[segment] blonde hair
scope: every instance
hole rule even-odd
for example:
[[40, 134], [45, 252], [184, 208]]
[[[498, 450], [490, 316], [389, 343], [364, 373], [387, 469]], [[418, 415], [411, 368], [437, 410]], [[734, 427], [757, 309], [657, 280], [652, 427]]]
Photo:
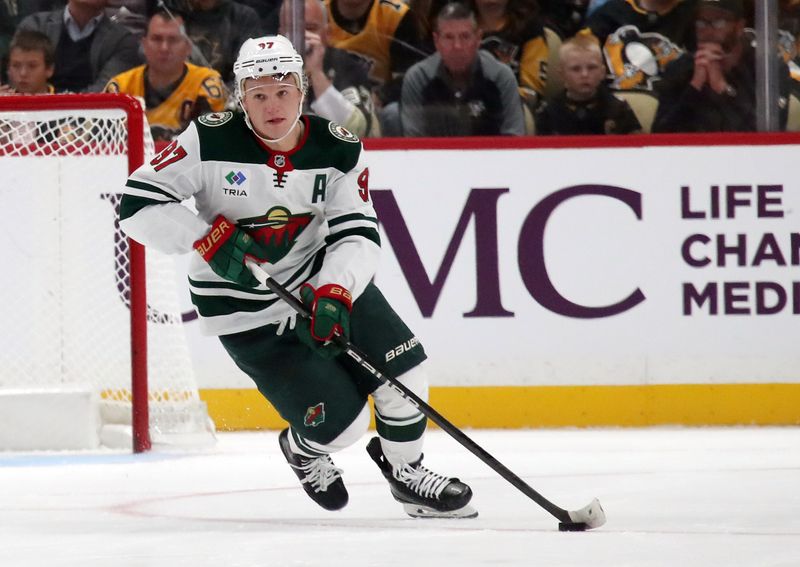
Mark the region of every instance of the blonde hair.
[[559, 49], [559, 59], [563, 58], [565, 53], [572, 51], [582, 51], [596, 54], [602, 61], [602, 52], [599, 40], [588, 28], [586, 28], [564, 42]]

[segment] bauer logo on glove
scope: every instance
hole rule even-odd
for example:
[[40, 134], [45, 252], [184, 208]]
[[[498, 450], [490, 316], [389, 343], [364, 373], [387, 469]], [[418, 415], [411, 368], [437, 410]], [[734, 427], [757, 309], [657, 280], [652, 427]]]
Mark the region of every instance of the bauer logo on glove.
[[221, 215], [215, 219], [207, 235], [194, 243], [194, 248], [209, 265], [218, 276], [237, 284], [248, 287], [257, 287], [259, 282], [245, 265], [246, 259], [253, 259], [259, 262], [265, 262], [268, 256], [268, 251], [249, 234]]

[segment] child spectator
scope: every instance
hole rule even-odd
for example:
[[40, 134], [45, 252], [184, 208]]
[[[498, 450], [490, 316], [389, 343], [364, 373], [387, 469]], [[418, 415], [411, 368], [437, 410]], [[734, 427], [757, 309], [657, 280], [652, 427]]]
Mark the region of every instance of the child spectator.
[[563, 92], [542, 105], [535, 115], [536, 135], [569, 135], [622, 134], [637, 133], [641, 131], [641, 126], [629, 104], [616, 98], [604, 85], [605, 71], [601, 50], [596, 38], [588, 33], [580, 33], [562, 44], [559, 54], [560, 64], [565, 88]]
[[19, 30], [13, 37], [9, 47], [8, 85], [0, 85], [0, 94], [54, 94], [54, 88], [49, 82], [54, 72], [54, 51], [53, 46], [49, 38], [41, 32], [29, 30]]

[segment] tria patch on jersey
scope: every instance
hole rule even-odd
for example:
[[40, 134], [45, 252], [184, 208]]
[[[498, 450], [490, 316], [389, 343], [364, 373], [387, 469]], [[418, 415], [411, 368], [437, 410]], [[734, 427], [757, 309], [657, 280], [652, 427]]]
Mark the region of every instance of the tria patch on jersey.
[[352, 133], [342, 126], [333, 122], [329, 122], [328, 126], [331, 133], [337, 138], [346, 142], [356, 143], [360, 142], [359, 137]]
[[245, 187], [243, 185], [248, 179], [245, 173], [240, 170], [230, 170], [224, 177], [225, 182], [231, 187], [226, 187], [223, 182], [222, 191], [223, 195], [235, 197], [249, 197]]
[[220, 126], [226, 123], [232, 119], [234, 115], [232, 111], [226, 111], [222, 112], [216, 112], [204, 114], [199, 117], [198, 121], [205, 126], [214, 127]]

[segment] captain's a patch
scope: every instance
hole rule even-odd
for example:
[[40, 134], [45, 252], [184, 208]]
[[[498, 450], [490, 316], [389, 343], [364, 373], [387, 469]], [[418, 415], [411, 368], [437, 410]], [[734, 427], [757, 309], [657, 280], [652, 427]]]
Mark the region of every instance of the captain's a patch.
[[233, 112], [229, 111], [222, 112], [216, 112], [204, 114], [199, 117], [198, 121], [205, 126], [214, 127], [220, 126], [230, 121], [233, 117]]
[[352, 143], [356, 143], [360, 142], [359, 137], [352, 133], [342, 126], [338, 124], [333, 122], [329, 122], [328, 126], [330, 131], [333, 136], [343, 141]]

